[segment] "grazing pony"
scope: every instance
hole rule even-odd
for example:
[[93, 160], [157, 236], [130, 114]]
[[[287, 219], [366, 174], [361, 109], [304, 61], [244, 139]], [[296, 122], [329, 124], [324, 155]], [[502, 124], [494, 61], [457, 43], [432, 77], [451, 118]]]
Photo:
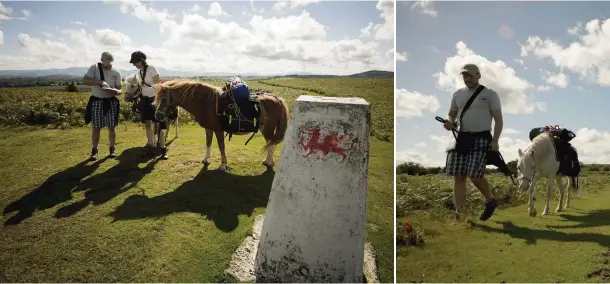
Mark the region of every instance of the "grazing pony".
[[[524, 153], [520, 148], [518, 151], [519, 156], [517, 166], [519, 185], [522, 190], [529, 189], [528, 211], [530, 216], [534, 217], [537, 213], [534, 203], [535, 200], [534, 195], [535, 184], [542, 178], [546, 176], [547, 180], [546, 205], [541, 215], [548, 215], [549, 213], [551, 191], [554, 183], [558, 184], [560, 195], [559, 202], [556, 211], [560, 212], [564, 210], [563, 201], [564, 199], [565, 185], [562, 180], [563, 175], [560, 171], [560, 163], [557, 158], [556, 146], [552, 134], [545, 132], [535, 137]], [[570, 190], [568, 190], [565, 204], [565, 208], [570, 207]], [[571, 180], [571, 188], [578, 194], [578, 189], [573, 178]]]
[[[221, 164], [218, 169], [223, 171], [228, 169], [228, 162], [225, 153], [224, 136], [225, 130], [222, 126], [221, 121], [222, 116], [219, 112], [219, 103], [221, 99], [222, 89], [205, 83], [188, 80], [174, 80], [155, 85], [155, 104], [157, 108], [154, 116], [158, 119], [164, 119], [166, 112], [170, 106], [180, 106], [188, 112], [193, 115], [198, 124], [206, 130], [206, 154], [202, 162], [207, 167], [210, 163], [212, 137], [215, 133], [221, 155]], [[281, 98], [267, 94], [258, 95], [261, 111], [259, 125], [259, 130], [267, 142], [263, 149], [267, 151], [267, 158], [261, 163], [270, 168], [274, 167], [273, 154], [276, 146], [283, 141], [288, 121], [288, 111], [285, 101]], [[251, 133], [233, 133], [233, 135], [243, 135]]]
[[[131, 74], [125, 77], [126, 87], [125, 95], [124, 97], [125, 101], [130, 102], [136, 103], [142, 93], [140, 92], [142, 91], [140, 83], [138, 81], [136, 74]], [[175, 127], [175, 134], [174, 139], [178, 138], [178, 125], [179, 109], [176, 109], [175, 120], [167, 123], [167, 130], [165, 134], [165, 140], [166, 142], [168, 137], [169, 133], [170, 124]], [[153, 124], [155, 128], [153, 132], [159, 135], [159, 129], [157, 129], [157, 124]], [[133, 109], [133, 111], [136, 111], [135, 103]], [[157, 137], [157, 141], [154, 142], [156, 144], [160, 137]]]

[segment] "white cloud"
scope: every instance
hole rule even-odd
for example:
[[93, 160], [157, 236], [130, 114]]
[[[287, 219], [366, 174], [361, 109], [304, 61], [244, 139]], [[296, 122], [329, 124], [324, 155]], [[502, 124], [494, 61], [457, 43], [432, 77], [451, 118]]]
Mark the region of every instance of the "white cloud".
[[[37, 38], [31, 34], [22, 34], [20, 53], [0, 59], [0, 69], [38, 69], [41, 63], [47, 68], [62, 68], [78, 66], [87, 66], [99, 59], [100, 54], [111, 46], [115, 59], [115, 66], [122, 68], [131, 68], [128, 57], [135, 50], [140, 49], [147, 53], [151, 64], [174, 70], [205, 72], [236, 72], [266, 74], [284, 74], [290, 72], [299, 72], [334, 74], [351, 74], [373, 69], [380, 70], [393, 70], [394, 55], [392, 50], [379, 48], [381, 44], [373, 39], [347, 38], [340, 40], [328, 40], [327, 28], [305, 11], [288, 16], [274, 17], [254, 15], [247, 25], [240, 25], [230, 19], [214, 18], [192, 12], [197, 6], [184, 10], [180, 19], [166, 11], [135, 1], [105, 1], [110, 4], [117, 5], [121, 13], [134, 17], [142, 21], [159, 27], [164, 45], [155, 47], [133, 43], [129, 36], [116, 30], [102, 29], [89, 33], [83, 29], [77, 29], [41, 32], [43, 38]], [[60, 52], [49, 52], [60, 48], [64, 49]]]
[[189, 10], [193, 12], [198, 12], [202, 10], [201, 6], [198, 5], [200, 4], [196, 4]]
[[437, 158], [432, 158], [427, 154], [420, 149], [414, 148], [410, 148], [408, 149], [402, 150], [395, 152], [396, 160], [396, 165], [402, 164], [408, 162], [415, 162], [427, 167], [443, 166], [441, 165], [444, 164], [444, 161]]
[[524, 60], [522, 59], [516, 58], [518, 59], [514, 59], [514, 61], [520, 64], [524, 69], [525, 70], [527, 70], [528, 69], [526, 65], [525, 64]]
[[104, 45], [107, 46], [120, 46], [128, 44], [131, 42], [130, 38], [126, 35], [120, 32], [115, 31], [107, 29], [103, 29], [101, 30], [97, 30], [95, 31], [99, 42]]
[[411, 118], [412, 117], [423, 116], [425, 112], [432, 113], [436, 112], [440, 107], [439, 101], [436, 97], [422, 94], [418, 92], [411, 92], [407, 90], [403, 89], [396, 89], [395, 92], [395, 102], [396, 116], [399, 117]]
[[421, 13], [432, 17], [436, 17], [438, 16], [438, 12], [434, 9], [434, 2], [426, 0], [419, 0], [412, 4], [411, 9], [413, 10], [417, 10]]
[[519, 134], [522, 132], [512, 128], [505, 128], [504, 130], [503, 128], [502, 134], [509, 135], [514, 135]]
[[4, 36], [3, 31], [0, 30], [0, 46], [4, 45]]
[[408, 54], [406, 51], [401, 53], [400, 52], [396, 52], [396, 61], [401, 61], [405, 62], [408, 61]]
[[582, 22], [578, 22], [576, 26], [568, 28], [567, 32], [571, 35], [578, 35], [581, 31], [583, 27], [583, 26]]
[[229, 16], [229, 14], [223, 11], [221, 6], [219, 3], [215, 2], [214, 2], [212, 3], [211, 3], [209, 8], [208, 15], [212, 17], [217, 17], [222, 15]]
[[372, 32], [374, 27], [374, 24], [371, 22], [369, 22], [365, 27], [360, 30], [362, 39], [363, 38], [368, 38], [372, 36]]
[[594, 83], [604, 86], [610, 86], [610, 19], [603, 21], [596, 19], [590, 21], [584, 26], [584, 30], [572, 28], [570, 32], [577, 37], [578, 41], [572, 42], [565, 47], [556, 41], [549, 38], [543, 39], [537, 36], [530, 36], [525, 44], [521, 44], [521, 57], [532, 55], [538, 59], [549, 59], [554, 65], [562, 70], [567, 70], [579, 75], [579, 80], [589, 83]]
[[273, 10], [277, 12], [284, 12], [290, 9], [293, 9], [306, 6], [312, 3], [316, 3], [322, 1], [320, 0], [278, 0], [272, 7]]
[[361, 34], [361, 38], [367, 38], [372, 37], [376, 40], [394, 40], [394, 0], [378, 0], [376, 7], [380, 12], [380, 17], [384, 20], [384, 24], [374, 24], [370, 22], [363, 28], [360, 30]]
[[376, 7], [381, 13], [381, 18], [383, 18], [384, 22], [383, 24], [377, 24], [373, 27], [374, 35], [376, 40], [394, 40], [394, 15], [395, 17], [394, 8], [394, 0], [379, 0]]
[[610, 137], [610, 132], [597, 130], [595, 129], [583, 128], [575, 131], [576, 137], [570, 142], [576, 149], [578, 153], [580, 162], [589, 163], [587, 164], [596, 163], [610, 164], [610, 146], [607, 142]]
[[71, 21], [70, 24], [81, 25], [87, 25], [87, 22], [73, 21]]
[[568, 76], [564, 73], [559, 72], [561, 73], [554, 74], [546, 70], [540, 70], [543, 74], [543, 80], [548, 83], [557, 86], [561, 88], [566, 88], [568, 85], [569, 81]]
[[514, 35], [514, 32], [510, 26], [506, 24], [502, 24], [504, 25], [501, 25], [498, 31], [499, 36], [504, 39], [506, 40], [510, 40]]
[[264, 12], [264, 8], [259, 9], [261, 10], [256, 9], [254, 4], [255, 2], [254, 0], [250, 0], [250, 7], [252, 11], [252, 12], [257, 13], [262, 13]]
[[553, 88], [553, 87], [546, 85], [542, 85], [537, 87], [536, 86], [536, 90], [540, 92], [547, 92], [552, 90]]
[[503, 61], [499, 60], [493, 62], [469, 49], [465, 43], [461, 41], [456, 44], [457, 54], [447, 58], [445, 64], [444, 69], [440, 72], [433, 75], [438, 78], [437, 83], [439, 88], [446, 91], [451, 94], [460, 88], [464, 87], [463, 79], [460, 75], [461, 68], [464, 64], [471, 63], [475, 64], [479, 67], [482, 77], [480, 83], [497, 92], [501, 100], [504, 113], [518, 114], [527, 113], [533, 113], [537, 111], [546, 111], [546, 106], [544, 102], [534, 102], [528, 94], [529, 91], [535, 89], [533, 85], [525, 79], [518, 77], [514, 69], [506, 65]]
[[19, 20], [23, 20], [27, 19], [32, 15], [30, 10], [23, 10], [21, 11], [23, 16], [19, 17], [15, 16], [13, 8], [5, 6], [3, 2], [1, 0], [0, 2], [0, 21], [4, 21], [15, 20], [15, 19]]

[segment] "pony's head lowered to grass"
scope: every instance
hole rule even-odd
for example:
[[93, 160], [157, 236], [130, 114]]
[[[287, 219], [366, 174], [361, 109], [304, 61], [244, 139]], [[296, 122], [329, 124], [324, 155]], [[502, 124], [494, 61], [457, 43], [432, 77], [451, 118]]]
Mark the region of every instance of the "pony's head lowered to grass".
[[[524, 190], [529, 188], [530, 185], [534, 178], [535, 173], [544, 175], [548, 172], [554, 172], [553, 167], [557, 167], [556, 163], [548, 163], [549, 159], [554, 160], [555, 151], [552, 140], [552, 135], [549, 133], [542, 133], [534, 138], [526, 150], [522, 151], [520, 148], [518, 151], [517, 173], [519, 181], [520, 188]], [[543, 173], [536, 173], [536, 168], [542, 167]]]
[[535, 171], [534, 153], [530, 148], [523, 152], [520, 148], [518, 151], [519, 158], [517, 164], [517, 174], [519, 182], [519, 187], [523, 190], [528, 189], [533, 179]]

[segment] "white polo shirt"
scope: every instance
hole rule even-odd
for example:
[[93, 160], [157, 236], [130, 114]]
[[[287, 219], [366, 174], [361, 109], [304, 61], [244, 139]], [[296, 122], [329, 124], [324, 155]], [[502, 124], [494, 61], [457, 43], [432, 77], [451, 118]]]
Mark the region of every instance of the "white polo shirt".
[[[138, 81], [140, 84], [142, 88], [142, 95], [148, 97], [154, 97], [155, 91], [152, 87], [154, 85], [153, 78], [156, 75], [160, 75], [156, 67], [152, 66], [153, 65], [148, 65], [145, 76], [145, 79], [141, 77], [144, 70], [143, 68], [138, 71], [137, 75]], [[146, 84], [150, 85], [151, 87], [147, 86]], [[143, 82], [147, 83], [145, 84], [141, 83]]]

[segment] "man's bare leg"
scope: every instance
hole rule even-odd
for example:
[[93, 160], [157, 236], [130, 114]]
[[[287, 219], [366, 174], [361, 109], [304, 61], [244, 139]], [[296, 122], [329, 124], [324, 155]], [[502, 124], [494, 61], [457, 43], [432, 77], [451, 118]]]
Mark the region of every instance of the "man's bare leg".
[[116, 134], [116, 127], [110, 127], [109, 125], [108, 129], [109, 133], [109, 145], [110, 143], [109, 150], [109, 157], [112, 158], [116, 158], [115, 148]]
[[98, 147], [99, 142], [100, 138], [101, 128], [93, 128], [92, 131], [92, 150], [90, 158], [92, 161], [97, 159]]
[[457, 222], [460, 218], [460, 214], [465, 204], [466, 200], [466, 177], [464, 176], [454, 176], [454, 188], [453, 186], [454, 200], [456, 213], [455, 217]]
[[471, 180], [473, 183], [486, 199], [485, 204], [485, 210], [481, 215], [479, 219], [484, 221], [490, 218], [493, 214], [497, 206], [497, 202], [490, 189], [489, 184], [485, 177], [477, 178], [471, 177]]
[[475, 186], [482, 194], [486, 199], [486, 202], [490, 200], [494, 197], [490, 190], [488, 181], [485, 177], [479, 178], [475, 178], [471, 177], [470, 179]]

